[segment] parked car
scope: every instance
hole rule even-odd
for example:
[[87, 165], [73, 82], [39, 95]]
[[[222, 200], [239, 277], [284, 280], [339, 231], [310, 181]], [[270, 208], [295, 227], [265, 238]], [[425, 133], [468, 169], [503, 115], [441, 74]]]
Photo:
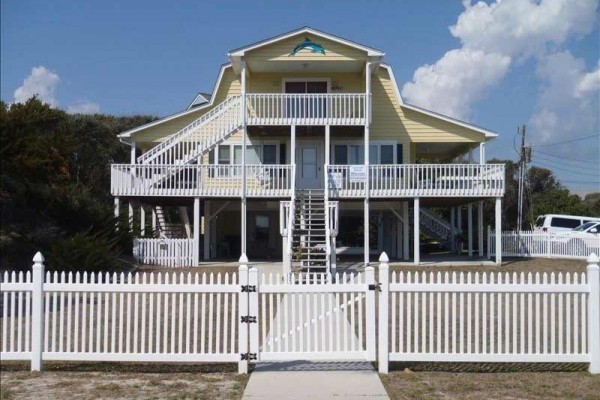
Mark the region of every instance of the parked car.
[[600, 222], [587, 222], [569, 231], [557, 233], [553, 239], [554, 242], [560, 244], [566, 244], [565, 250], [567, 251], [572, 255], [577, 255], [579, 256], [586, 255], [592, 252], [598, 253], [600, 246]]
[[542, 215], [538, 217], [535, 224], [534, 231], [538, 232], [555, 233], [568, 232], [588, 222], [600, 222], [600, 218], [596, 217], [591, 217], [566, 215], [547, 214], [549, 215]]

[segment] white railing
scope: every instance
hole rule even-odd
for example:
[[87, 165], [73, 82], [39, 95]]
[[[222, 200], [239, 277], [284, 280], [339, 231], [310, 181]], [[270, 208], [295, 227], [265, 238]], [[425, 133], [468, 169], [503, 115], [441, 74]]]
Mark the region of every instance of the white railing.
[[318, 125], [326, 124], [339, 125], [363, 125], [366, 121], [366, 104], [368, 97], [363, 93], [323, 94], [265, 94], [251, 93], [246, 95], [247, 113], [247, 123], [253, 125], [289, 125], [293, 124]]
[[194, 265], [194, 253], [198, 246], [195, 239], [155, 238], [136, 238], [133, 242], [133, 254], [136, 261], [141, 264], [174, 267], [188, 267]]
[[[409, 196], [443, 197], [452, 196], [468, 197], [489, 196], [502, 196], [504, 192], [504, 164], [405, 164], [401, 165], [369, 165], [370, 197]], [[334, 197], [361, 197], [365, 195], [365, 174], [356, 174], [352, 171], [362, 166], [343, 165], [329, 165], [329, 194]]]
[[[570, 236], [558, 233], [554, 234], [542, 232], [523, 231], [519, 232], [515, 231], [503, 231], [501, 234], [502, 255], [510, 257], [538, 257], [574, 259], [585, 259], [593, 253], [600, 254], [600, 235], [592, 238], [584, 237]], [[495, 232], [489, 229], [488, 238], [488, 257], [495, 256]]]
[[[115, 196], [240, 196], [242, 189], [242, 165], [187, 164], [183, 165], [149, 165], [112, 164], [111, 169], [111, 193]], [[283, 197], [291, 195], [293, 185], [294, 165], [246, 165], [247, 175], [247, 195], [251, 197]]]
[[443, 362], [573, 362], [590, 363], [590, 372], [600, 373], [600, 279], [596, 257], [590, 261], [587, 274], [559, 274], [459, 273], [392, 272], [390, 277], [387, 256], [380, 258], [379, 335], [379, 355], [378, 360], [380, 372], [388, 373], [388, 361]]
[[176, 133], [170, 136], [163, 142], [138, 157], [138, 163], [145, 164], [184, 164], [189, 162], [205, 152], [234, 132], [242, 125], [241, 96], [231, 96], [205, 114]]

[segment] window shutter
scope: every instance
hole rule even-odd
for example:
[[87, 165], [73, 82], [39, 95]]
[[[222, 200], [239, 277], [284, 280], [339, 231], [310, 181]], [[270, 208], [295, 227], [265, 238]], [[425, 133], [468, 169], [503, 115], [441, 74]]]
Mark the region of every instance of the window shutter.
[[209, 164], [214, 164], [215, 162], [215, 149], [214, 149], [209, 152]]
[[397, 164], [403, 164], [403, 145], [401, 144], [397, 144]]

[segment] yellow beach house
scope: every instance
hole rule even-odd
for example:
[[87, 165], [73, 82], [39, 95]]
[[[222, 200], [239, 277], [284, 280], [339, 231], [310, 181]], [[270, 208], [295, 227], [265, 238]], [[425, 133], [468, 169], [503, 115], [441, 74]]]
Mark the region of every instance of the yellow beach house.
[[[229, 51], [229, 62], [221, 67], [212, 93], [199, 93], [186, 110], [119, 134], [121, 141], [131, 147], [131, 163], [111, 165], [111, 190], [115, 200], [115, 213], [128, 204], [130, 220], [141, 221], [140, 236], [134, 243], [134, 253], [142, 263], [178, 266], [198, 265], [203, 259], [238, 259], [243, 252], [251, 259], [282, 260], [284, 271], [299, 270], [321, 272], [335, 269], [338, 256], [355, 253], [366, 265], [374, 255], [384, 251], [393, 259], [420, 262], [420, 231], [455, 247], [463, 225], [467, 225], [465, 239], [469, 256], [483, 256], [483, 200], [495, 200], [494, 232], [500, 232], [501, 199], [504, 193], [504, 165], [485, 163], [485, 144], [498, 135], [491, 131], [405, 103], [402, 98], [391, 66], [385, 63], [383, 51], [307, 27], [303, 28]], [[449, 222], [428, 209], [432, 207], [451, 209]], [[461, 208], [466, 209], [468, 224], [461, 222]], [[495, 246], [500, 249], [500, 238], [496, 235]], [[496, 262], [500, 261], [501, 251], [496, 251]]]

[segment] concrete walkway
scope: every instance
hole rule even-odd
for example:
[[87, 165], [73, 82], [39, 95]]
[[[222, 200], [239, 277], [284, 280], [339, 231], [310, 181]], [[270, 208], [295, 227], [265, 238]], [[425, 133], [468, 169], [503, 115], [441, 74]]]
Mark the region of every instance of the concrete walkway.
[[243, 399], [292, 399], [309, 399], [314, 400], [338, 398], [343, 399], [389, 399], [382, 382], [370, 363], [366, 362], [324, 362], [293, 361], [289, 362], [267, 363], [259, 363], [252, 373], [243, 395]]

